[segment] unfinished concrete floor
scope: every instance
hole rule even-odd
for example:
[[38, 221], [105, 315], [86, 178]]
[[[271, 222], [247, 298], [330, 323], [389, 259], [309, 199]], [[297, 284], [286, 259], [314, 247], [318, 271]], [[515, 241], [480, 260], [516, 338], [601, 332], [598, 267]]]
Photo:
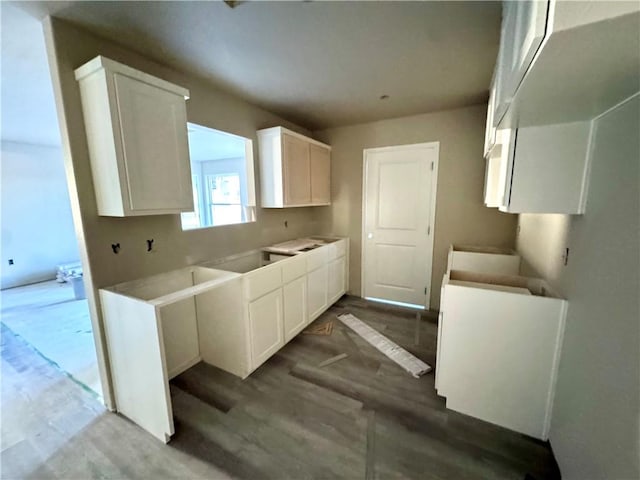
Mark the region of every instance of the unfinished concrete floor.
[[53, 280], [0, 291], [1, 321], [15, 334], [21, 337], [42, 355], [81, 384], [95, 392], [98, 397], [102, 395], [89, 310], [86, 299], [77, 300], [74, 295], [74, 291], [71, 283], [60, 283]]
[[[485, 478], [490, 479], [559, 478], [558, 468], [546, 443], [444, 409], [444, 400], [435, 395], [433, 372], [416, 380], [335, 320], [332, 336], [299, 335], [244, 381], [202, 363], [171, 381], [176, 434], [166, 446], [120, 416], [106, 412], [95, 399], [38, 357], [17, 337], [3, 331], [2, 350], [3, 449], [2, 454], [2, 478], [243, 478], [252, 479], [313, 478], [378, 479]], [[427, 362], [434, 365], [436, 324], [424, 319], [417, 326], [415, 315], [379, 307], [347, 296], [316, 321], [324, 322], [343, 312], [351, 312]], [[328, 366], [318, 367], [324, 360], [345, 352], [349, 356]], [[23, 419], [6, 425], [6, 417]]]

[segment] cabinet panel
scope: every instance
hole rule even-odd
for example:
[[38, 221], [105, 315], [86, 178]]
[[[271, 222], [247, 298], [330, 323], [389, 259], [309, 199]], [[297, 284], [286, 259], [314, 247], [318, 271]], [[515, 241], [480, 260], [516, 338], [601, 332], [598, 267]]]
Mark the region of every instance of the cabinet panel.
[[311, 143], [310, 148], [310, 171], [311, 193], [311, 202], [315, 204], [329, 204], [331, 195], [330, 188], [330, 153], [329, 149]]
[[131, 210], [150, 210], [174, 208], [193, 209], [193, 195], [191, 185], [191, 176], [186, 133], [186, 112], [184, 99], [177, 95], [125, 76], [115, 73], [114, 79], [118, 101], [118, 112], [122, 135], [123, 165], [125, 169], [129, 201]]
[[283, 144], [283, 174], [284, 201], [285, 205], [305, 205], [311, 203], [310, 166], [310, 157], [309, 146], [305, 141], [287, 134], [283, 134], [282, 138]]
[[306, 277], [301, 277], [287, 284], [283, 287], [284, 309], [284, 332], [285, 342], [287, 342], [301, 331], [307, 324], [308, 315], [307, 306], [307, 282]]
[[504, 186], [504, 195], [501, 203], [500, 210], [512, 213], [553, 213], [576, 214], [584, 213], [589, 165], [589, 147], [592, 122], [578, 122], [566, 124], [521, 128], [516, 131], [515, 141], [511, 142], [508, 152], [503, 150], [500, 171], [500, 181]]
[[246, 275], [246, 292], [248, 300], [253, 300], [276, 288], [279, 288], [282, 282], [281, 266], [275, 264], [258, 269]]
[[320, 315], [327, 307], [327, 264], [307, 274], [308, 290], [308, 299], [309, 321], [312, 321]]
[[301, 276], [305, 275], [307, 271], [306, 266], [306, 257], [298, 255], [291, 258], [282, 263], [282, 282], [287, 283]]
[[346, 277], [346, 260], [344, 256], [329, 263], [328, 270], [328, 303], [332, 304], [340, 298], [345, 293]]
[[275, 291], [268, 294], [254, 301], [249, 303], [249, 319], [251, 335], [251, 351], [252, 365], [254, 369], [264, 362], [284, 344], [283, 331], [282, 289], [280, 288]]
[[176, 376], [192, 366], [199, 360], [200, 354], [199, 350], [198, 333], [195, 304], [192, 297], [160, 308], [160, 316], [162, 324], [163, 338], [168, 377], [170, 379]]

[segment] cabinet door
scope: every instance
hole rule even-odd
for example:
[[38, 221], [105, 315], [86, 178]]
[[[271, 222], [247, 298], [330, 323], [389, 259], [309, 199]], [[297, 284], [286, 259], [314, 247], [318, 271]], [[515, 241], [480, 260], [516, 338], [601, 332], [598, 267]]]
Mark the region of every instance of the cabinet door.
[[283, 178], [284, 202], [285, 206], [302, 205], [307, 205], [311, 203], [310, 168], [310, 159], [309, 144], [305, 141], [296, 137], [284, 133], [282, 137], [283, 147]]
[[122, 153], [122, 165], [127, 185], [122, 185], [124, 205], [133, 211], [173, 210], [178, 211], [193, 211], [193, 198], [189, 157], [188, 151], [186, 110], [184, 97], [120, 74], [114, 74], [118, 114], [120, 125]]
[[327, 306], [327, 264], [307, 274], [308, 290], [308, 299], [309, 321], [316, 319], [319, 315], [323, 313]]
[[337, 301], [345, 292], [345, 257], [341, 257], [329, 263], [328, 270], [328, 304], [330, 305]]
[[303, 276], [287, 284], [283, 287], [284, 307], [284, 337], [286, 342], [299, 333], [307, 324], [308, 315], [307, 306], [307, 281], [306, 276]]
[[546, 25], [548, 2], [536, 0], [527, 0], [525, 1], [513, 2], [515, 9], [513, 21], [515, 22], [513, 29], [514, 38], [510, 41], [514, 44], [514, 48], [509, 75], [509, 83], [508, 88], [511, 96], [513, 97], [528, 69], [531, 64], [534, 57], [544, 38]]
[[330, 203], [330, 150], [315, 144], [310, 144], [310, 171], [311, 193], [311, 202], [314, 204], [326, 204]]
[[282, 289], [278, 289], [254, 301], [249, 303], [249, 318], [251, 333], [251, 350], [252, 366], [254, 370], [265, 361], [281, 347], [284, 345], [283, 334], [283, 319], [282, 296]]

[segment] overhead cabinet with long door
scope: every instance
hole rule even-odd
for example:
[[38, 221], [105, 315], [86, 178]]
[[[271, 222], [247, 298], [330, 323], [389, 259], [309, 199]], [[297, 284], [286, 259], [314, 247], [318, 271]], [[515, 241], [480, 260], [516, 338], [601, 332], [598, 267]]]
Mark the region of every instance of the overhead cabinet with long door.
[[640, 58], [638, 54], [638, 25], [640, 21], [640, 2], [619, 2], [555, 0], [527, 0], [523, 1], [504, 1], [500, 44], [492, 84], [487, 127], [513, 128], [566, 123], [590, 120], [637, 92], [640, 79]]
[[129, 216], [180, 213], [193, 210], [193, 198], [187, 134], [186, 100], [189, 96], [189, 90], [104, 57], [99, 56], [75, 70], [75, 76], [79, 83], [94, 186], [99, 216]]
[[262, 208], [277, 208], [330, 205], [330, 159], [331, 147], [282, 127], [276, 127], [258, 131]]

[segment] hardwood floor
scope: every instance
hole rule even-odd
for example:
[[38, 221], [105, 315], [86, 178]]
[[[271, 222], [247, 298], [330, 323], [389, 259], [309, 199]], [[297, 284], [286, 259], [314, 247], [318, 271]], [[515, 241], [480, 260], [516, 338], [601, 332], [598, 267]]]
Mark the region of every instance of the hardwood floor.
[[[3, 334], [3, 425], [2, 478], [217, 478], [279, 479], [288, 478], [400, 479], [485, 478], [490, 479], [559, 478], [559, 473], [548, 444], [445, 409], [444, 400], [435, 394], [433, 372], [416, 380], [338, 321], [335, 314], [350, 312], [433, 366], [435, 362], [436, 319], [427, 318], [417, 322], [414, 313], [374, 305], [352, 297], [345, 297], [316, 321], [335, 320], [331, 336], [299, 335], [244, 381], [202, 362], [171, 381], [176, 433], [166, 447], [121, 416], [107, 413], [75, 385], [46, 365], [34, 364], [19, 339]], [[18, 438], [5, 431], [6, 404], [13, 404], [17, 394], [28, 397], [29, 406], [16, 413], [30, 425]], [[348, 356], [320, 368], [323, 362], [342, 353]], [[42, 384], [43, 392], [36, 399], [32, 393], [33, 384]], [[5, 450], [5, 437], [11, 439], [11, 445]], [[50, 418], [59, 419], [53, 427]]]

